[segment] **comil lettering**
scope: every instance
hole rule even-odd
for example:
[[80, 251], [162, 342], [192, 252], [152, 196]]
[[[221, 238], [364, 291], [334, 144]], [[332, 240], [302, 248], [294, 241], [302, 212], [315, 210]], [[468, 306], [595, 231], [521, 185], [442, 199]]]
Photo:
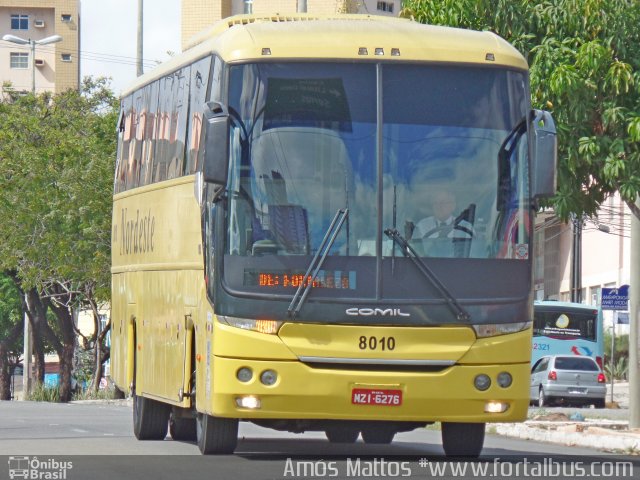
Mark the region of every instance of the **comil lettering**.
[[149, 210], [148, 214], [141, 214], [139, 210], [136, 210], [135, 219], [128, 219], [128, 209], [121, 209], [121, 216], [122, 220], [121, 227], [121, 234], [120, 255], [126, 255], [151, 252], [154, 251], [155, 218]]
[[385, 309], [379, 308], [357, 308], [353, 307], [346, 310], [346, 314], [352, 316], [397, 316], [408, 317], [411, 315], [408, 313], [402, 312], [400, 308], [389, 308]]

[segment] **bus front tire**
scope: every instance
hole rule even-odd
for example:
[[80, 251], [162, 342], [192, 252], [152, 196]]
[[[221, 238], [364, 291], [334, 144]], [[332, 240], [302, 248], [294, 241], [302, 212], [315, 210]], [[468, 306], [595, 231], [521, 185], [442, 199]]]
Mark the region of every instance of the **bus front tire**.
[[396, 432], [390, 429], [382, 427], [372, 427], [363, 429], [361, 433], [363, 439], [365, 443], [370, 444], [389, 444], [392, 442]]
[[333, 427], [325, 429], [325, 433], [328, 439], [332, 443], [354, 443], [357, 439], [360, 433], [357, 429], [352, 428], [348, 427]]
[[485, 423], [453, 423], [443, 422], [441, 426], [442, 442], [446, 456], [465, 457], [478, 457], [482, 451], [485, 434]]
[[138, 440], [163, 440], [167, 434], [170, 411], [170, 406], [154, 400], [140, 396], [134, 394], [133, 403], [133, 418], [134, 434]]
[[238, 419], [215, 417], [206, 414], [198, 413], [196, 424], [196, 435], [198, 447], [202, 454], [231, 454], [235, 449], [237, 444], [238, 428]]

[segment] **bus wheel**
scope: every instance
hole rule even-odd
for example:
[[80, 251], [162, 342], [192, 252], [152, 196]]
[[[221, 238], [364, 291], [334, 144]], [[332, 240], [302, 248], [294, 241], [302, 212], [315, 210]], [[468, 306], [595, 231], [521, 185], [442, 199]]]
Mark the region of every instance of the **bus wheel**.
[[167, 434], [170, 411], [170, 406], [154, 400], [136, 395], [134, 395], [133, 402], [133, 420], [134, 434], [138, 440], [163, 440]]
[[234, 419], [215, 417], [205, 414], [197, 413], [196, 429], [197, 443], [202, 454], [228, 454], [233, 453], [237, 445], [238, 425], [238, 420]]
[[332, 443], [354, 443], [357, 439], [360, 433], [358, 430], [351, 427], [344, 427], [336, 426], [325, 429], [325, 433], [328, 439]]
[[172, 413], [169, 422], [169, 431], [173, 440], [186, 441], [197, 441], [196, 428], [196, 418], [183, 418], [176, 416]]
[[541, 386], [539, 390], [538, 401], [538, 407], [542, 407], [550, 405], [549, 404], [549, 400], [547, 396], [545, 395], [544, 390]]
[[455, 423], [443, 422], [441, 426], [442, 442], [446, 456], [479, 457], [483, 447], [485, 432], [485, 423]]
[[394, 437], [396, 432], [394, 430], [382, 427], [368, 427], [370, 428], [365, 428], [361, 431], [362, 437], [365, 443], [370, 444], [387, 444], [391, 443]]

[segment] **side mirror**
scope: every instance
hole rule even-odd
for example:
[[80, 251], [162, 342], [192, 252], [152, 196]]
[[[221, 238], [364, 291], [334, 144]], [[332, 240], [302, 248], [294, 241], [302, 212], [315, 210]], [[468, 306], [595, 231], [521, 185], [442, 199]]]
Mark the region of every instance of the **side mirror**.
[[224, 186], [227, 181], [229, 150], [229, 134], [230, 124], [229, 115], [225, 106], [217, 102], [207, 102], [204, 109], [205, 125], [205, 152], [203, 168], [203, 180], [207, 183], [212, 183]]
[[555, 124], [550, 113], [542, 110], [532, 110], [531, 133], [531, 163], [532, 189], [531, 194], [532, 198], [547, 198], [552, 196], [556, 193], [557, 171], [557, 140]]

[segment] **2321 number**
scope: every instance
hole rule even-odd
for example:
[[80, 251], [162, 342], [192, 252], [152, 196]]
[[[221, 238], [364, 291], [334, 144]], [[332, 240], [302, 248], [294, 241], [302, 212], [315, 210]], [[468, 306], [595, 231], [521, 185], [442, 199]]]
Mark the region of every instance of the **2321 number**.
[[369, 337], [365, 336], [360, 336], [359, 339], [359, 346], [358, 344], [360, 350], [370, 350], [393, 351], [396, 346], [396, 341], [394, 337], [377, 337], [373, 336]]

